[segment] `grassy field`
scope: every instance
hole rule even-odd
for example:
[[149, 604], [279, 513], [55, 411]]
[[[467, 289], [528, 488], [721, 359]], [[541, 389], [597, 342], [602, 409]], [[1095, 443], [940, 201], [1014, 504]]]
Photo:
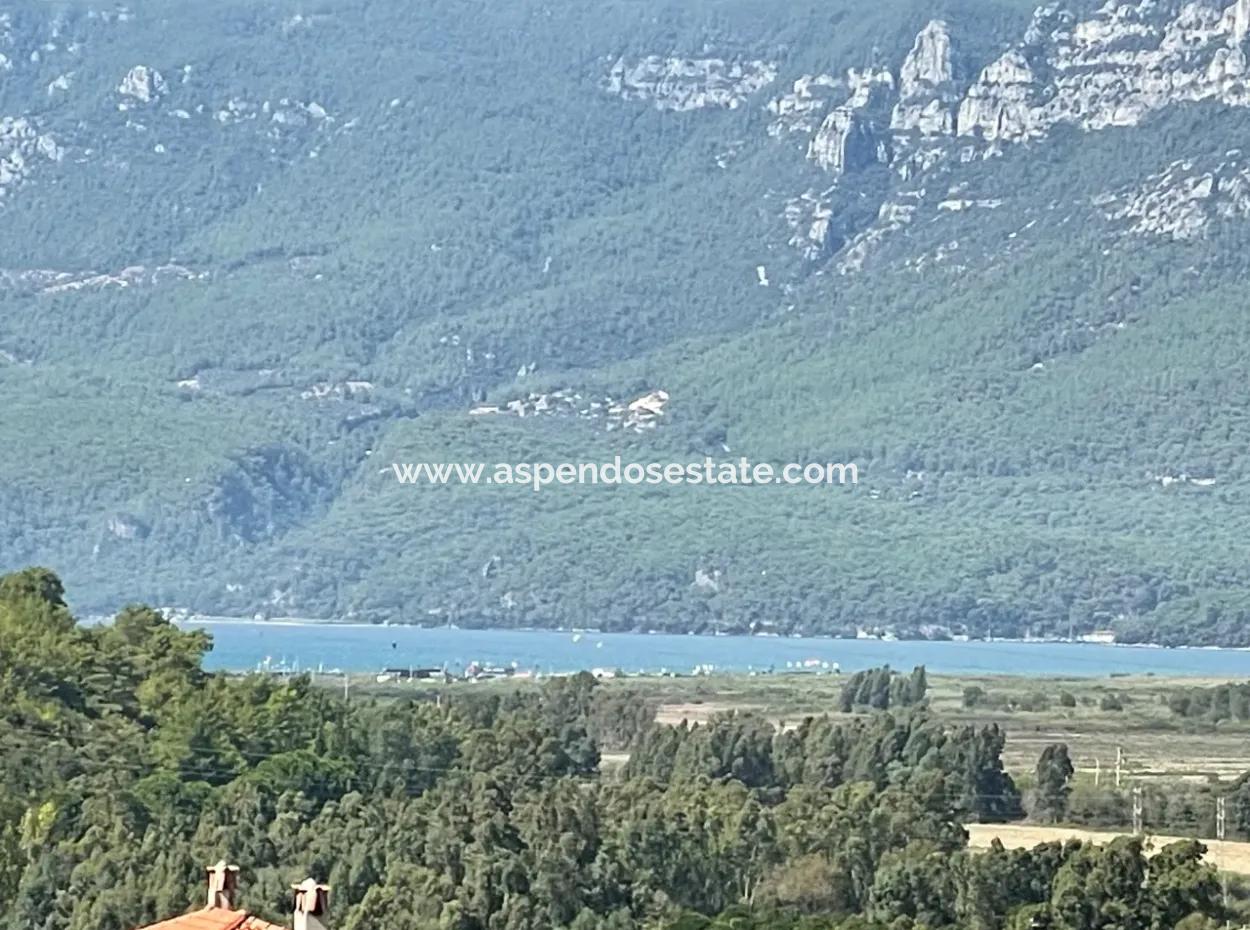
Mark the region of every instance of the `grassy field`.
[[[1027, 780], [1043, 748], [1050, 743], [1067, 743], [1080, 780], [1113, 785], [1117, 751], [1121, 753], [1121, 779], [1205, 780], [1233, 778], [1250, 769], [1250, 723], [1212, 724], [1178, 718], [1162, 702], [1171, 689], [1219, 684], [1220, 680], [1147, 676], [1099, 678], [1025, 678], [1017, 676], [954, 677], [930, 675], [929, 705], [952, 723], [998, 723], [1008, 734], [1004, 760], [1011, 774]], [[663, 723], [697, 722], [723, 711], [748, 710], [763, 714], [780, 726], [794, 726], [806, 715], [838, 712], [838, 698], [846, 676], [815, 675], [764, 677], [735, 676], [670, 679], [632, 679], [607, 682], [608, 687], [629, 687], [660, 701], [658, 719]], [[974, 708], [964, 706], [964, 690], [979, 687], [987, 697]], [[1123, 710], [1103, 709], [1103, 699], [1112, 695]], [[1063, 693], [1070, 695], [1075, 706], [1061, 706]]]
[[[1171, 678], [1150, 675], [1105, 677], [929, 676], [928, 701], [934, 711], [954, 724], [999, 724], [1008, 734], [1004, 757], [1005, 765], [1021, 785], [1027, 785], [1039, 755], [1048, 743], [1067, 743], [1080, 783], [1114, 786], [1117, 752], [1121, 758], [1121, 782], [1229, 781], [1250, 769], [1250, 724], [1186, 720], [1171, 713], [1163, 701], [1172, 690], [1224, 683], [1225, 679]], [[755, 676], [739, 675], [697, 677], [636, 677], [605, 680], [601, 685], [608, 690], [623, 689], [658, 704], [657, 720], [667, 724], [704, 721], [719, 712], [748, 711], [762, 714], [781, 727], [792, 727], [809, 715], [838, 714], [839, 695], [848, 676], [832, 674]], [[442, 685], [427, 683], [378, 685], [362, 677], [352, 683], [356, 693], [380, 695], [411, 694], [414, 688], [433, 692], [535, 687], [532, 679]], [[978, 688], [985, 695], [977, 706], [965, 707], [964, 693], [967, 688]], [[616, 752], [606, 762], [619, 765], [626, 757]], [[1115, 710], [1103, 706], [1109, 696], [1123, 709]], [[1066, 693], [1072, 706], [1061, 703]]]

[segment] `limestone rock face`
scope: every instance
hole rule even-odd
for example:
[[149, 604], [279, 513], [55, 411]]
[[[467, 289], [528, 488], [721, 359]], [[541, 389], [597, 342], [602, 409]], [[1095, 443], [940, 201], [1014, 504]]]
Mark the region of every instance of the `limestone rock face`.
[[12, 50], [14, 43], [12, 15], [6, 12], [0, 12], [0, 73], [13, 70], [13, 63], [10, 57], [4, 53], [4, 49]]
[[[1138, 124], [1155, 111], [1175, 105], [1206, 101], [1250, 108], [1250, 0], [1199, 0], [1175, 5], [1152, 0], [1109, 0], [1094, 12], [1081, 17], [1056, 3], [1038, 7], [1020, 42], [983, 67], [975, 81], [959, 95], [950, 27], [940, 20], [931, 21], [919, 34], [900, 67], [889, 127], [894, 133], [888, 159], [901, 177], [911, 181], [956, 152], [942, 141], [950, 136], [973, 141], [975, 147], [957, 150], [963, 161], [992, 154], [1000, 144], [1044, 139], [1054, 127], [1067, 124], [1089, 132]], [[832, 172], [844, 173], [869, 160], [872, 126], [863, 101], [831, 111], [809, 144], [809, 157]], [[1143, 211], [1133, 228], [1144, 233], [1159, 229], [1185, 239], [1200, 227], [1195, 217], [1212, 215], [1197, 208], [1208, 188], [1199, 180], [1174, 181], [1150, 195], [1140, 191], [1135, 207], [1123, 205], [1125, 219]], [[1214, 211], [1239, 213], [1234, 197]], [[1213, 191], [1233, 182], [1216, 176]]]
[[143, 65], [136, 65], [130, 69], [116, 89], [119, 94], [132, 98], [143, 104], [148, 104], [158, 99], [165, 94], [167, 87], [164, 77], [156, 69]]
[[1250, 216], [1250, 167], [1235, 150], [1214, 163], [1210, 161], [1200, 164], [1193, 160], [1176, 161], [1137, 187], [1103, 195], [1094, 199], [1111, 221], [1128, 221], [1130, 232], [1179, 240], [1202, 238], [1212, 222], [1221, 219], [1239, 219]]
[[851, 94], [846, 105], [854, 109], [866, 109], [875, 104], [885, 102], [895, 89], [894, 75], [888, 69], [870, 67], [862, 70], [851, 68], [847, 71], [846, 82]]
[[[1126, 3], [1110, 0], [1084, 19], [1056, 4], [1039, 7], [1019, 43], [985, 66], [965, 92], [958, 85], [951, 28], [942, 20], [933, 20], [921, 30], [898, 70], [889, 122], [894, 138], [894, 159], [912, 163], [916, 136], [935, 139], [950, 135], [979, 138], [987, 142], [1016, 142], [1045, 137], [1056, 124], [1072, 124], [1086, 131], [1138, 124], [1152, 112], [1172, 105], [1209, 100], [1243, 108], [1250, 105], [1250, 0], [1236, 0], [1224, 7], [1210, 0], [1195, 0], [1177, 8], [1154, 0]], [[854, 163], [858, 135], [873, 125], [849, 114], [868, 108], [886, 84], [871, 70], [847, 73], [852, 98], [826, 116], [808, 149], [812, 159], [831, 170]], [[778, 116], [801, 110], [804, 117], [789, 124], [800, 130], [822, 106], [808, 85], [796, 86], [796, 93], [775, 103]]]
[[769, 135], [779, 137], [796, 132], [814, 132], [822, 120], [821, 114], [829, 105], [836, 91], [845, 87], [845, 81], [828, 74], [804, 75], [795, 81], [791, 92], [773, 100], [767, 105], [774, 118], [768, 129]]
[[947, 25], [943, 20], [933, 20], [918, 35], [899, 72], [899, 100], [892, 113], [891, 128], [896, 130], [917, 131], [924, 135], [950, 134], [955, 128], [954, 108], [959, 99], [953, 85], [952, 44]]
[[823, 192], [809, 190], [787, 201], [783, 216], [792, 234], [788, 244], [801, 252], [808, 261], [816, 261], [827, 256], [831, 243], [831, 223], [833, 212], [825, 198], [832, 192], [831, 188]]
[[941, 20], [934, 20], [925, 26], [917, 36], [911, 51], [905, 59], [900, 70], [899, 91], [904, 99], [926, 93], [952, 81], [952, 48], [947, 24]]
[[1250, 0], [1238, 0], [1225, 10], [1222, 27], [1231, 37], [1231, 41], [1239, 46], [1250, 32]]
[[851, 108], [839, 107], [827, 116], [809, 147], [808, 157], [821, 167], [836, 174], [843, 174], [869, 165], [877, 159], [877, 142], [872, 127]]
[[1045, 133], [1045, 123], [1037, 111], [1041, 103], [1041, 88], [1028, 61], [1019, 50], [1011, 50], [983, 69], [976, 82], [971, 86], [958, 111], [957, 123], [959, 135], [979, 134], [986, 140], [1002, 139], [1014, 141]]
[[752, 95], [776, 79], [776, 66], [761, 60], [729, 62], [719, 58], [689, 59], [651, 55], [629, 64], [624, 58], [618, 59], [600, 85], [604, 91], [627, 100], [647, 100], [660, 110], [685, 111], [714, 107], [736, 109]]
[[889, 144], [877, 131], [873, 113], [880, 108], [894, 89], [893, 75], [888, 71], [869, 69], [862, 72], [851, 68], [846, 79], [851, 92], [847, 102], [831, 111], [826, 117], [809, 143], [808, 157], [822, 168], [838, 175], [857, 170], [876, 162], [888, 162], [890, 158]]
[[1050, 6], [1038, 10], [1025, 41], [1033, 41], [1053, 77], [1044, 88], [1048, 101], [1034, 104], [1027, 119], [1041, 133], [1057, 123], [1070, 123], [1088, 131], [1139, 124], [1150, 112], [1175, 104], [1212, 100], [1235, 106], [1250, 106], [1250, 89], [1246, 81], [1245, 40], [1250, 29], [1250, 2], [1237, 0], [1223, 9], [1200, 2], [1186, 3], [1174, 17], [1152, 0], [1134, 4], [1109, 2], [1087, 19], [1079, 20]]
[[14, 190], [22, 184], [41, 163], [61, 161], [64, 155], [63, 149], [50, 134], [40, 132], [32, 120], [25, 117], [2, 117], [0, 121], [0, 203]]
[[[1250, 108], [1250, 0], [1106, 0], [1100, 8], [1075, 12], [1059, 0], [1037, 7], [1023, 35], [974, 72], [962, 72], [957, 36], [978, 26], [933, 19], [920, 30], [901, 59], [839, 73], [808, 73], [793, 79], [789, 90], [768, 102], [768, 134], [783, 143], [799, 135], [809, 161], [830, 176], [826, 190], [819, 185], [786, 200], [782, 216], [790, 230], [790, 245], [815, 262], [839, 253], [839, 270], [855, 271], [883, 236], [905, 225], [914, 211], [961, 212], [968, 208], [998, 206], [1000, 197], [925, 199], [926, 183], [944, 163], [973, 163], [1002, 155], [1006, 146], [1043, 140], [1061, 125], [1092, 132], [1137, 125], [1164, 108], [1204, 102]], [[1109, 195], [1107, 218], [1127, 222], [1129, 231], [1183, 239], [1199, 236], [1215, 219], [1250, 216], [1250, 174], [1215, 168], [1197, 173], [1173, 166], [1138, 189]], [[650, 56], [630, 62], [619, 58], [601, 83], [605, 90], [624, 99], [646, 100], [662, 111], [738, 106], [779, 76], [772, 62]], [[902, 187], [887, 193], [860, 191], [881, 209], [876, 219], [856, 231], [834, 215], [835, 189], [852, 184], [855, 174], [878, 164], [887, 165]]]

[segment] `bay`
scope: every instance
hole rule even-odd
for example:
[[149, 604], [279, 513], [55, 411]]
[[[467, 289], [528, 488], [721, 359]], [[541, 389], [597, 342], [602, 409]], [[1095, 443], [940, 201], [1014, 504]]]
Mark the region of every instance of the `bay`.
[[205, 661], [208, 668], [241, 671], [264, 666], [358, 673], [377, 672], [385, 668], [444, 667], [456, 674], [471, 663], [547, 673], [602, 669], [632, 673], [690, 673], [697, 668], [722, 672], [783, 672], [793, 669], [850, 671], [887, 664], [903, 671], [921, 663], [934, 674], [1085, 676], [1120, 674], [1217, 677], [1250, 679], [1250, 651], [1233, 649], [1170, 649], [1091, 643], [996, 641], [953, 642], [860, 640], [553, 631], [482, 630], [305, 623], [187, 620], [183, 628], [203, 628], [213, 636], [214, 648]]

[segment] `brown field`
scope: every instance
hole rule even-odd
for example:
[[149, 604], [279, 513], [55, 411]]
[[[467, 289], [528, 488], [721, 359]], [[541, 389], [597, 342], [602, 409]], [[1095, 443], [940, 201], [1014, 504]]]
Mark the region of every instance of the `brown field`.
[[772, 718], [776, 715], [768, 714], [765, 706], [729, 701], [712, 701], [695, 703], [666, 703], [659, 706], [656, 715], [656, 722], [674, 727], [684, 721], [692, 724], [706, 722], [712, 715], [732, 711], [755, 712], [764, 713]]
[[[986, 849], [996, 837], [1008, 848], [1026, 848], [1047, 842], [1077, 839], [1098, 844], [1105, 843], [1123, 834], [1084, 830], [1078, 828], [1009, 824], [971, 824], [966, 826], [972, 849]], [[1241, 875], [1250, 875], [1250, 843], [1228, 841], [1202, 840], [1207, 849], [1206, 861], [1219, 870]], [[1146, 834], [1148, 851], [1156, 851], [1183, 838], [1157, 834]]]

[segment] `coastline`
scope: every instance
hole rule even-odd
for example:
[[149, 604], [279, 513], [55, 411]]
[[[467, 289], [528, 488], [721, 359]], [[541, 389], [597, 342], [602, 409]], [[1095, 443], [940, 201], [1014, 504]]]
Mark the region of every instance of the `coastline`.
[[1150, 642], [1129, 642], [1085, 639], [1002, 637], [933, 638], [898, 636], [837, 636], [821, 633], [797, 634], [672, 631], [648, 629], [607, 631], [590, 627], [511, 627], [427, 625], [412, 623], [374, 623], [358, 621], [286, 617], [260, 620], [247, 618], [204, 615], [175, 615], [170, 619], [181, 628], [210, 625], [326, 629], [397, 629], [428, 632], [447, 630], [473, 634], [517, 633], [586, 635], [603, 637], [632, 636], [685, 636], [712, 639], [750, 639], [837, 642], [998, 644], [1041, 646], [1064, 645], [1176, 651], [1193, 650], [1231, 652], [1250, 652], [1250, 646], [1230, 646], [1211, 644], [1186, 644], [1174, 645]]

